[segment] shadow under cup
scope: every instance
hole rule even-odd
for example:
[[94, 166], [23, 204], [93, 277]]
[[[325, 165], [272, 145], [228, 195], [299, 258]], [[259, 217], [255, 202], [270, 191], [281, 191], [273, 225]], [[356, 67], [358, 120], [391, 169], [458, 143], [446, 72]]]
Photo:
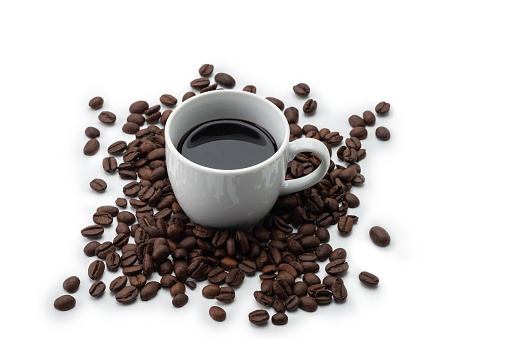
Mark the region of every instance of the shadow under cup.
[[[205, 93], [187, 100], [174, 110], [166, 124], [166, 160], [169, 179], [179, 203], [191, 221], [207, 226], [223, 229], [248, 229], [261, 220], [270, 210], [278, 198], [285, 176], [288, 159], [286, 150], [289, 137], [289, 128], [285, 117], [277, 107], [267, 100], [254, 94], [228, 90]], [[177, 151], [178, 144], [185, 134], [199, 124], [218, 119], [235, 119], [248, 121], [262, 127], [271, 134], [277, 145], [277, 152], [265, 161], [249, 167], [232, 170], [222, 170], [202, 166], [190, 161]]]

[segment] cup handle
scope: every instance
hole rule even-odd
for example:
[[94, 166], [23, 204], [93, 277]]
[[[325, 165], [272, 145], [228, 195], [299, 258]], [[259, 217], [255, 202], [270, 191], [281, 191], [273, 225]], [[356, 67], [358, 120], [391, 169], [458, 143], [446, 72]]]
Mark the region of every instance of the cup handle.
[[280, 195], [284, 195], [303, 190], [314, 185], [322, 179], [327, 172], [330, 162], [330, 157], [328, 149], [321, 141], [311, 138], [306, 138], [304, 139], [298, 139], [288, 143], [288, 159], [291, 160], [300, 152], [314, 152], [320, 157], [321, 161], [320, 166], [311, 173], [303, 177], [291, 180], [284, 180]]

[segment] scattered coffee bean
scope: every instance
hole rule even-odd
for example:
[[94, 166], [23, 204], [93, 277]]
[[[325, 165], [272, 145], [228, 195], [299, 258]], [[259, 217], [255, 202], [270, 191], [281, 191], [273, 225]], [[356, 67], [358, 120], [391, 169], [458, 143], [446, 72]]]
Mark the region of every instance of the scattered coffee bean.
[[125, 276], [120, 276], [111, 281], [109, 288], [112, 292], [116, 293], [125, 287], [128, 281], [127, 277]]
[[299, 308], [307, 312], [313, 312], [317, 310], [318, 304], [315, 299], [314, 299], [310, 297], [304, 296], [299, 298]]
[[[95, 255], [95, 249], [101, 244], [97, 241], [92, 241], [85, 245], [85, 246], [83, 250], [85, 254], [89, 257], [91, 257]], [[96, 225], [92, 225], [99, 227], [98, 231], [97, 228], [90, 229], [84, 228], [86, 229], [84, 233], [88, 235], [87, 237], [98, 237], [98, 236], [102, 235], [104, 229], [102, 226]], [[95, 234], [99, 233], [100, 231], [100, 234], [96, 235]], [[82, 229], [82, 233], [83, 235], [83, 231]], [[90, 234], [94, 235], [90, 236]]]
[[98, 151], [100, 147], [100, 145], [99, 141], [95, 139], [90, 139], [92, 140], [88, 140], [83, 149], [83, 153], [86, 155], [90, 156], [96, 154]]
[[353, 137], [355, 137], [361, 140], [362, 140], [366, 138], [368, 134], [367, 130], [363, 127], [354, 127], [350, 132], [350, 136]]
[[204, 77], [211, 75], [213, 73], [214, 67], [212, 64], [203, 64], [199, 69], [199, 74]]
[[253, 85], [248, 85], [244, 87], [243, 90], [244, 91], [251, 93], [256, 94], [257, 90], [255, 86]]
[[272, 317], [272, 323], [275, 325], [284, 325], [288, 323], [288, 316], [284, 313], [275, 313]]
[[368, 272], [364, 272], [366, 271], [359, 273], [359, 278], [361, 282], [365, 285], [370, 287], [374, 287], [378, 285], [379, 283], [379, 278], [373, 274]]
[[116, 171], [118, 167], [117, 163], [116, 158], [112, 157], [108, 157], [104, 158], [102, 163], [103, 167], [104, 170], [109, 173], [112, 173]]
[[375, 226], [370, 229], [369, 234], [369, 235], [371, 239], [374, 243], [375, 244], [381, 247], [385, 247], [389, 245], [390, 243], [390, 236], [388, 232], [383, 228], [379, 226]]
[[383, 101], [379, 103], [378, 103], [375, 108], [376, 113], [380, 115], [387, 115], [390, 109], [390, 104]]
[[248, 316], [249, 320], [252, 324], [260, 326], [266, 324], [270, 318], [269, 313], [265, 310], [256, 310], [248, 314]]
[[150, 107], [146, 101], [136, 101], [130, 105], [129, 110], [130, 113], [142, 113], [147, 109]]
[[122, 130], [124, 133], [131, 134], [136, 134], [139, 130], [139, 125], [133, 122], [128, 122], [123, 125]]
[[188, 301], [188, 297], [185, 293], [182, 293], [175, 295], [172, 301], [173, 306], [177, 307], [178, 308], [183, 307]]
[[64, 290], [65, 290], [69, 293], [73, 293], [77, 291], [79, 287], [80, 283], [80, 279], [79, 278], [75, 276], [72, 276], [64, 280], [63, 285]]
[[88, 276], [93, 280], [97, 280], [101, 278], [103, 273], [105, 269], [105, 263], [100, 260], [95, 260], [89, 265], [88, 272]]
[[113, 113], [108, 111], [104, 111], [100, 113], [98, 117], [99, 121], [100, 121], [105, 124], [109, 125], [114, 124], [116, 120], [116, 115]]
[[127, 200], [124, 198], [118, 198], [115, 200], [115, 204], [120, 207], [122, 208], [126, 208], [127, 206]]
[[390, 138], [390, 131], [385, 127], [381, 126], [376, 129], [375, 134], [378, 139], [382, 141], [388, 141]]
[[107, 183], [104, 180], [96, 178], [97, 179], [93, 179], [90, 183], [90, 186], [92, 189], [93, 190], [100, 193], [105, 191], [107, 187]]
[[316, 101], [312, 99], [309, 99], [304, 103], [303, 108], [303, 112], [307, 114], [313, 114], [316, 112], [317, 108], [317, 103]]
[[112, 155], [121, 155], [127, 148], [127, 143], [124, 141], [116, 141], [108, 147], [108, 153]]
[[93, 139], [94, 139], [100, 136], [100, 132], [97, 128], [93, 127], [87, 127], [85, 130], [85, 135], [90, 138]]
[[150, 281], [152, 282], [148, 282], [141, 290], [140, 293], [140, 297], [142, 301], [146, 301], [154, 297], [157, 293], [161, 286], [160, 282], [154, 281]]
[[202, 294], [205, 298], [209, 299], [213, 299], [221, 293], [221, 288], [217, 285], [210, 284], [212, 285], [210, 285], [205, 286], [202, 290]]
[[97, 110], [101, 108], [102, 108], [104, 101], [105, 100], [101, 97], [94, 97], [89, 101], [89, 105], [92, 109]]
[[210, 85], [210, 80], [207, 78], [199, 78], [192, 81], [191, 81], [190, 85], [193, 89], [200, 90]]
[[203, 93], [215, 90], [217, 89], [217, 84], [215, 83], [200, 90], [200, 93]]
[[59, 297], [54, 301], [54, 306], [57, 310], [62, 311], [67, 311], [75, 307], [76, 301], [74, 297], [70, 295], [63, 295]]
[[298, 85], [293, 86], [293, 90], [297, 96], [302, 97], [307, 97], [310, 93], [310, 88], [307, 84], [303, 83], [296, 84]]
[[101, 281], [95, 281], [91, 286], [89, 290], [89, 294], [93, 297], [96, 298], [101, 296], [104, 292], [106, 288], [106, 285]]
[[233, 288], [231, 287], [226, 286], [221, 288], [221, 293], [214, 298], [219, 301], [228, 303], [233, 301], [235, 297], [235, 292]]
[[294, 124], [298, 123], [299, 115], [298, 109], [294, 107], [289, 107], [284, 110], [284, 114], [289, 124]]
[[233, 77], [228, 74], [224, 73], [217, 73], [214, 78], [217, 84], [221, 85], [227, 88], [231, 88], [235, 86], [236, 83]]
[[276, 106], [282, 111], [284, 110], [284, 103], [280, 100], [276, 98], [272, 97], [266, 97], [267, 100], [271, 102]]
[[175, 106], [177, 104], [178, 100], [173, 96], [169, 94], [165, 94], [160, 97], [160, 102], [166, 106], [171, 107]]
[[225, 320], [226, 318], [226, 314], [225, 310], [220, 307], [216, 306], [212, 306], [209, 310], [209, 314], [212, 319], [218, 322], [221, 322]]
[[[191, 92], [187, 92], [183, 95], [182, 99], [182, 103], [183, 102], [190, 98], [195, 96], [196, 95], [195, 93], [190, 91]], [[167, 111], [166, 109], [165, 113]], [[167, 118], [166, 119], [167, 121]]]
[[351, 127], [365, 127], [366, 125], [366, 123], [364, 119], [357, 115], [351, 115], [348, 120]]
[[126, 286], [117, 292], [115, 296], [117, 302], [124, 304], [130, 303], [136, 300], [138, 294], [138, 290], [136, 287], [132, 286]]
[[331, 285], [331, 289], [333, 297], [336, 301], [338, 301], [342, 302], [346, 300], [347, 296], [347, 290], [343, 282], [341, 281], [336, 281]]
[[376, 119], [375, 115], [372, 112], [368, 110], [363, 112], [363, 119], [365, 122], [367, 126], [371, 126], [375, 125]]

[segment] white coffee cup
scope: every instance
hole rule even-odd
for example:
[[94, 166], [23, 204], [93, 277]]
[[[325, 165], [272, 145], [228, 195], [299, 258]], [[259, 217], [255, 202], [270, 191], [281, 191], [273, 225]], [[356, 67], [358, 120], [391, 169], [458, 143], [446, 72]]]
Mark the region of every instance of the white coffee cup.
[[[324, 144], [314, 138], [304, 138], [289, 142], [290, 133], [288, 123], [282, 112], [271, 102], [257, 95], [243, 91], [221, 90], [201, 94], [185, 101], [173, 111], [165, 125], [166, 161], [169, 178], [177, 200], [191, 221], [218, 229], [248, 229], [264, 218], [274, 205], [279, 196], [299, 191], [314, 185], [324, 177], [330, 164], [330, 158], [328, 150]], [[276, 142], [278, 150], [267, 160], [249, 167], [231, 170], [214, 169], [197, 164], [184, 157], [177, 149], [178, 143], [187, 132], [199, 124], [216, 119], [236, 119], [249, 121], [267, 130]], [[300, 152], [314, 152], [321, 158], [321, 165], [307, 176], [291, 180], [285, 180], [287, 164]]]

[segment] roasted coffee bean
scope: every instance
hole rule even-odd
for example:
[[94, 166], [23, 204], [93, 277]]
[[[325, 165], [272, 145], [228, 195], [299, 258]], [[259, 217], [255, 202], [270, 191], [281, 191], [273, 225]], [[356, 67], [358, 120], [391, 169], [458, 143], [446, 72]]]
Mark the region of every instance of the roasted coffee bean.
[[161, 286], [159, 282], [155, 281], [150, 281], [152, 282], [148, 282], [141, 290], [140, 293], [140, 297], [142, 301], [146, 301], [154, 297], [157, 293]]
[[255, 86], [253, 85], [248, 85], [244, 87], [243, 90], [244, 91], [251, 93], [256, 94], [257, 90]]
[[217, 83], [227, 88], [231, 88], [235, 86], [236, 83], [234, 78], [228, 74], [224, 73], [217, 73], [214, 78]]
[[265, 310], [256, 310], [248, 314], [249, 321], [253, 324], [258, 326], [265, 325], [268, 321], [270, 317], [267, 311]]
[[102, 108], [103, 104], [104, 104], [104, 100], [103, 98], [98, 96], [99, 97], [95, 97], [90, 100], [89, 103], [90, 108], [94, 109], [95, 110]]
[[339, 132], [331, 132], [327, 134], [322, 138], [322, 139], [331, 146], [335, 146], [340, 144], [342, 142], [343, 138], [344, 137], [340, 135]]
[[[86, 227], [81, 230], [81, 233], [83, 237], [92, 238], [100, 237], [104, 232], [104, 230], [103, 226], [99, 225], [92, 225], [87, 227]], [[95, 252], [95, 249], [92, 250]]]
[[[330, 240], [330, 236], [328, 231], [326, 227], [318, 227], [316, 230], [315, 235], [320, 241], [321, 243], [325, 243], [329, 241]], [[316, 218], [316, 223], [319, 223], [319, 216], [317, 220]], [[317, 225], [320, 226], [322, 225]], [[331, 219], [331, 216], [330, 217]]]
[[365, 123], [364, 119], [357, 115], [351, 115], [348, 120], [348, 121], [352, 128], [359, 127], [365, 127], [366, 125], [366, 121]]
[[221, 293], [214, 298], [217, 300], [223, 302], [231, 302], [234, 300], [235, 296], [235, 292], [233, 288], [228, 286], [221, 288]]
[[176, 284], [178, 281], [176, 277], [170, 274], [166, 274], [162, 276], [160, 282], [162, 287], [169, 287], [169, 288]]
[[138, 192], [140, 191], [141, 187], [140, 183], [134, 181], [127, 184], [123, 187], [123, 192], [126, 196], [130, 197], [137, 196]]
[[57, 310], [62, 311], [67, 311], [75, 307], [76, 301], [74, 297], [70, 295], [63, 295], [54, 300], [54, 306]]
[[161, 106], [159, 105], [155, 105], [147, 109], [143, 112], [146, 116], [151, 116], [155, 114], [160, 111]]
[[293, 86], [293, 90], [297, 96], [302, 97], [307, 97], [310, 93], [310, 88], [307, 84], [303, 83], [296, 84], [298, 85]]
[[104, 111], [100, 113], [98, 117], [99, 121], [100, 121], [105, 124], [110, 125], [114, 124], [116, 120], [116, 115], [113, 113], [108, 111]]
[[216, 268], [214, 269], [213, 269], [208, 273], [207, 278], [210, 283], [220, 285], [224, 283], [227, 276], [227, 272], [226, 272], [221, 268]]
[[212, 74], [214, 69], [214, 66], [211, 64], [203, 64], [199, 69], [199, 74], [202, 76], [208, 76]]
[[357, 196], [351, 193], [347, 193], [344, 198], [344, 201], [347, 202], [349, 208], [355, 208], [359, 206], [360, 205], [360, 201]]
[[220, 307], [216, 306], [212, 306], [209, 310], [209, 314], [212, 319], [218, 322], [221, 322], [225, 320], [226, 318], [226, 314], [225, 310]]
[[166, 106], [171, 107], [175, 106], [176, 105], [178, 101], [177, 100], [175, 97], [169, 94], [165, 94], [160, 97], [160, 102]]
[[388, 141], [390, 138], [390, 131], [385, 127], [381, 126], [376, 129], [375, 134], [378, 139], [382, 141]]
[[142, 126], [145, 122], [145, 119], [141, 114], [137, 113], [131, 113], [127, 118], [127, 122], [131, 122], [137, 124], [138, 126]]
[[302, 278], [303, 282], [308, 286], [312, 286], [317, 284], [321, 284], [321, 280], [316, 274], [312, 273], [305, 273]]
[[338, 228], [339, 232], [343, 235], [350, 233], [353, 227], [355, 220], [349, 216], [341, 216], [338, 222]]
[[290, 134], [298, 138], [302, 136], [303, 132], [302, 133], [302, 129], [299, 125], [295, 124], [290, 124], [289, 126], [290, 130]]
[[298, 260], [301, 262], [306, 262], [315, 261], [317, 260], [317, 256], [313, 253], [304, 253], [298, 256]]
[[200, 90], [200, 93], [203, 93], [215, 90], [217, 89], [217, 84], [215, 83]]
[[330, 255], [329, 258], [330, 261], [334, 261], [340, 259], [346, 259], [347, 255], [347, 253], [345, 249], [343, 248], [338, 248], [334, 250], [333, 251]]
[[334, 299], [341, 302], [345, 301], [347, 297], [347, 290], [345, 286], [342, 282], [337, 281], [332, 284], [331, 287], [332, 294]]
[[279, 312], [273, 315], [271, 320], [274, 325], [284, 325], [288, 323], [288, 317], [285, 313]]
[[177, 295], [178, 294], [185, 293], [186, 288], [182, 281], [179, 281], [170, 287], [170, 293], [173, 297]]
[[348, 269], [349, 268], [349, 264], [344, 260], [346, 259], [339, 259], [332, 261], [325, 266], [325, 271], [330, 275], [337, 275], [345, 273]]
[[93, 280], [97, 280], [101, 278], [105, 268], [105, 263], [100, 260], [95, 260], [89, 265], [88, 272], [88, 276]]
[[64, 280], [63, 285], [64, 290], [65, 290], [69, 293], [73, 293], [77, 291], [79, 287], [80, 283], [80, 279], [79, 278], [75, 276], [72, 276]]
[[375, 108], [376, 113], [380, 115], [387, 115], [390, 109], [390, 104], [383, 101], [379, 103], [378, 103]]
[[129, 230], [127, 225], [123, 223], [119, 223], [119, 227], [121, 225], [126, 228], [114, 238], [113, 242], [112, 242], [115, 247], [120, 248], [127, 244], [129, 240], [129, 238], [130, 230]]
[[138, 292], [137, 288], [133, 286], [126, 286], [117, 292], [115, 296], [116, 300], [120, 303], [125, 304], [132, 302], [137, 299]]
[[183, 95], [182, 99], [182, 103], [183, 102], [190, 98], [195, 96], [196, 94], [194, 92], [190, 91], [191, 92], [187, 92]]
[[199, 78], [190, 82], [190, 85], [193, 89], [200, 90], [210, 85], [210, 80], [207, 78]]
[[313, 312], [317, 310], [318, 304], [313, 298], [305, 296], [299, 298], [299, 307], [303, 310], [307, 312]]
[[122, 272], [124, 275], [128, 276], [132, 276], [140, 274], [143, 270], [143, 266], [141, 265], [133, 265], [135, 266], [130, 266], [123, 269]]
[[117, 169], [117, 162], [115, 158], [113, 157], [108, 157], [104, 158], [102, 163], [103, 167], [103, 168], [106, 172], [111, 173], [115, 172]]
[[115, 252], [115, 248], [112, 243], [113, 242], [107, 241], [97, 246], [97, 248], [95, 250], [95, 254], [98, 258], [103, 259], [105, 259], [109, 253], [111, 253]]
[[284, 110], [284, 103], [280, 100], [276, 98], [272, 97], [266, 97], [267, 100], [271, 102], [276, 106], [282, 111]]
[[112, 155], [121, 155], [127, 148], [127, 143], [124, 141], [116, 141], [108, 147], [108, 153]]
[[323, 280], [323, 284], [325, 285], [327, 289], [331, 289], [333, 283], [338, 282], [342, 284], [343, 284], [343, 280], [341, 278], [337, 276], [333, 276], [327, 275]]
[[139, 125], [135, 123], [131, 122], [128, 122], [123, 125], [122, 130], [124, 133], [131, 134], [136, 134], [139, 130]]
[[217, 285], [212, 284], [205, 286], [202, 290], [202, 294], [205, 298], [209, 299], [213, 299], [221, 293], [221, 288]]
[[86, 155], [90, 156], [96, 154], [98, 151], [100, 147], [100, 145], [99, 141], [95, 139], [90, 139], [92, 140], [88, 140], [83, 149], [83, 153]]
[[107, 212], [96, 212], [95, 214], [94, 212], [93, 219], [92, 217], [94, 223], [105, 226], [110, 225], [113, 221], [113, 217]]
[[256, 265], [253, 261], [249, 260], [242, 260], [244, 261], [240, 262], [238, 268], [248, 275], [254, 275], [256, 271]]
[[366, 151], [365, 149], [361, 149], [357, 151], [357, 161], [359, 161], [365, 158], [367, 154], [366, 155]]
[[130, 276], [129, 280], [131, 285], [139, 289], [146, 285], [147, 279], [143, 274], [137, 274]]
[[287, 298], [292, 294], [292, 290], [289, 284], [284, 280], [276, 280], [273, 285], [273, 290], [276, 295], [281, 299], [285, 300]]
[[297, 124], [299, 119], [299, 112], [297, 108], [293, 107], [289, 107], [284, 110], [284, 115], [286, 118], [289, 124]]
[[93, 127], [87, 127], [85, 130], [85, 135], [90, 138], [93, 139], [94, 139], [100, 136], [100, 132], [97, 128]]
[[91, 286], [89, 290], [89, 294], [93, 297], [96, 298], [101, 296], [104, 292], [106, 288], [106, 285], [101, 281], [95, 281]]
[[350, 132], [350, 136], [353, 137], [355, 137], [361, 140], [367, 138], [368, 133], [365, 127], [354, 127]]
[[[161, 116], [160, 121], [163, 126], [165, 125], [167, 120], [172, 112], [173, 111], [168, 109], [163, 112]], [[190, 97], [192, 96], [189, 94], [187, 98], [184, 98], [184, 101]], [[193, 96], [195, 95], [191, 95]]]
[[187, 281], [186, 280], [185, 285], [188, 287], [192, 290], [194, 290], [197, 286], [197, 284], [195, 282], [191, 281]]
[[129, 108], [130, 113], [142, 113], [147, 109], [150, 107], [146, 101], [137, 101], [133, 103], [132, 103]]
[[[92, 241], [88, 243], [87, 243], [84, 248], [83, 250], [86, 256], [90, 257], [95, 255], [95, 249], [101, 244], [97, 241]], [[102, 228], [102, 233], [104, 230], [104, 228]], [[96, 226], [100, 226], [98, 225], [93, 225]]]
[[313, 114], [316, 112], [317, 108], [317, 103], [316, 101], [312, 99], [309, 99], [304, 103], [303, 108], [303, 112], [307, 114]]
[[255, 300], [260, 304], [269, 307], [273, 305], [273, 303], [274, 299], [268, 295], [265, 294], [261, 291], [256, 291], [253, 293]]
[[243, 271], [237, 268], [233, 268], [228, 274], [225, 281], [228, 286], [234, 287], [238, 286], [243, 282], [245, 275]]
[[391, 239], [389, 233], [383, 228], [379, 226], [375, 226], [370, 229], [369, 234], [369, 235], [371, 239], [374, 243], [375, 244], [381, 247], [385, 247], [389, 245]]
[[291, 295], [286, 299], [285, 300], [285, 306], [288, 312], [289, 311], [293, 311], [297, 309], [295, 308], [298, 308], [300, 301], [300, 297], [296, 295]]
[[111, 281], [109, 288], [110, 290], [111, 291], [115, 293], [119, 291], [125, 287], [128, 281], [127, 277], [125, 276], [120, 276]]
[[359, 278], [361, 282], [365, 285], [370, 287], [374, 287], [378, 285], [379, 283], [379, 278], [373, 274], [368, 272], [364, 272], [366, 271], [359, 273]]
[[105, 259], [106, 265], [109, 271], [115, 271], [119, 268], [120, 264], [120, 257], [118, 253], [114, 252], [112, 252], [107, 255]]
[[101, 193], [105, 191], [107, 187], [107, 183], [104, 180], [96, 178], [97, 179], [93, 179], [90, 183], [90, 187], [95, 191]]
[[361, 147], [361, 143], [360, 139], [359, 139], [355, 137], [350, 137], [352, 138], [347, 138], [345, 143], [348, 148], [354, 149], [358, 151]]
[[320, 242], [319, 238], [318, 238], [315, 236], [307, 236], [300, 239], [300, 243], [304, 249], [310, 249], [319, 246]]
[[371, 126], [375, 125], [376, 119], [375, 115], [372, 112], [368, 110], [363, 112], [363, 119], [365, 122], [367, 126]]
[[275, 298], [273, 302], [272, 307], [273, 308], [275, 312], [280, 313], [284, 313], [286, 310], [284, 303], [279, 299]]
[[[295, 295], [299, 297], [304, 296], [307, 294], [307, 290], [308, 286], [304, 281], [300, 281], [296, 282], [292, 289], [293, 293], [293, 295]], [[298, 306], [298, 305], [299, 304], [295, 305]]]
[[126, 224], [129, 225], [133, 224], [135, 222], [136, 218], [131, 212], [127, 211], [120, 211], [117, 216], [117, 220]]

